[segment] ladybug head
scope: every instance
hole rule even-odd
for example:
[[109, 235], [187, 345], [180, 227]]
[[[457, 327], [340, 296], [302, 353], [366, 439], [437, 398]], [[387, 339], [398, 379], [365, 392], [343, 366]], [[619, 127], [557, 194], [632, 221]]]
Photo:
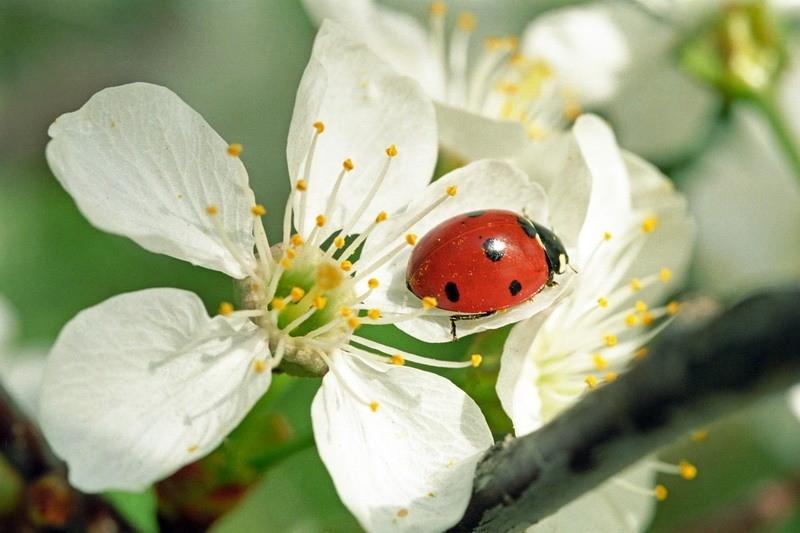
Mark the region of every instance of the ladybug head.
[[559, 237], [553, 231], [538, 223], [532, 222], [544, 247], [547, 259], [551, 272], [558, 274], [564, 274], [569, 263], [569, 257], [563, 244]]

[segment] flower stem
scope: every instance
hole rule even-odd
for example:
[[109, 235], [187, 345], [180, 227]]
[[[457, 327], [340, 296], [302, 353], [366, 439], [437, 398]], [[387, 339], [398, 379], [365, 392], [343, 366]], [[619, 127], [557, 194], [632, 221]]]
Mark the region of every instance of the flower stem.
[[770, 93], [756, 97], [753, 101], [762, 115], [767, 121], [775, 137], [779, 142], [785, 158], [791, 167], [799, 183], [800, 181], [800, 148], [798, 148], [798, 139], [786, 121], [774, 95]]

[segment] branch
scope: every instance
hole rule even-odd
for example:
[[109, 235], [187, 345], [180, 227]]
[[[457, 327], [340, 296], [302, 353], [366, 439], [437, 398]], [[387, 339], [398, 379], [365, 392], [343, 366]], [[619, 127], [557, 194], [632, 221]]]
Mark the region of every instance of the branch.
[[520, 531], [546, 517], [646, 455], [725, 414], [732, 412], [761, 396], [779, 390], [800, 379], [800, 286], [795, 285], [753, 296], [705, 323], [672, 327], [663, 334], [646, 359], [616, 381], [595, 391], [538, 431], [518, 439], [508, 439], [492, 448], [478, 467], [471, 501], [463, 518], [452, 531]]
[[4, 460], [23, 483], [16, 511], [0, 517], [0, 530], [17, 530], [32, 531], [40, 529], [74, 531], [113, 531], [122, 532], [134, 530], [108, 503], [98, 496], [84, 494], [69, 486], [65, 474], [65, 467], [50, 451], [37, 427], [24, 417], [5, 390], [0, 386], [0, 460]]

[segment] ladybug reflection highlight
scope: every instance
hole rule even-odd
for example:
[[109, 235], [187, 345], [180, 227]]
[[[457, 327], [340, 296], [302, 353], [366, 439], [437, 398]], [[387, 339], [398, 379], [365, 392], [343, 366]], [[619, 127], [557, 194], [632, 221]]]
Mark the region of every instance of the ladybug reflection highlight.
[[551, 230], [514, 212], [503, 210], [484, 210], [458, 215], [443, 222], [426, 234], [416, 245], [411, 255], [406, 272], [406, 283], [410, 291], [418, 297], [435, 296], [438, 308], [456, 313], [451, 320], [478, 318], [522, 303], [532, 298], [544, 288], [555, 284], [554, 276], [565, 272], [569, 259], [563, 243]]

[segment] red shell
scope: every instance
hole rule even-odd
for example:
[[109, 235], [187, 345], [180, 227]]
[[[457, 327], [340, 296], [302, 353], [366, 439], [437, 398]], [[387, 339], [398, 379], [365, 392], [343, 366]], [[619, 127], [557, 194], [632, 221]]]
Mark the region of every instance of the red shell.
[[418, 241], [411, 255], [406, 272], [407, 287], [419, 298], [430, 296], [436, 297], [439, 308], [460, 313], [483, 313], [507, 308], [524, 302], [539, 292], [551, 277], [545, 250], [536, 236], [536, 230], [528, 219], [511, 211], [499, 210], [486, 210], [459, 215], [442, 222]]

